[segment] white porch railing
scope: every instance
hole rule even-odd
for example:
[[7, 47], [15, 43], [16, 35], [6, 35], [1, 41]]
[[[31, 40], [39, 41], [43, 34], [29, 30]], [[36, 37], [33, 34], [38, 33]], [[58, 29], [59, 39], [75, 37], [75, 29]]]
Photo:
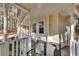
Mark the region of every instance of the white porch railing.
[[75, 40], [70, 40], [70, 56], [79, 56], [79, 42]]

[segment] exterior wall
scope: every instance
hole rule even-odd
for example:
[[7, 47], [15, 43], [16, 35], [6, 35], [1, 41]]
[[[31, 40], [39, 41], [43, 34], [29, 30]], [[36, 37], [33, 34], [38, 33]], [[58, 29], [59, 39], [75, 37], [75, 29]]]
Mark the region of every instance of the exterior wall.
[[[65, 34], [66, 36], [67, 34], [67, 28], [65, 27], [69, 26], [69, 22], [70, 18], [60, 14], [56, 13], [57, 14], [54, 14], [47, 16], [37, 19], [32, 20], [32, 24], [36, 23], [40, 21], [44, 21], [45, 24], [44, 29], [46, 35], [47, 33], [48, 37], [48, 41], [50, 42], [54, 42], [59, 43], [59, 39], [61, 39], [58, 37], [62, 37], [63, 40]], [[61, 36], [61, 34], [62, 34], [62, 35]]]
[[[33, 19], [32, 22], [31, 20], [32, 24], [37, 23], [41, 21], [44, 21], [44, 25], [45, 23], [44, 28], [45, 34], [49, 35], [48, 36], [48, 42], [53, 42], [53, 44], [56, 44], [58, 46], [60, 38], [62, 43], [65, 39], [66, 41], [67, 39], [67, 28], [65, 27], [69, 26], [69, 22], [70, 18], [62, 14], [56, 13], [54, 14], [48, 15], [43, 17], [37, 18], [39, 19]], [[53, 52], [52, 53], [48, 51], [51, 51], [49, 50], [53, 48], [55, 48], [53, 46], [49, 44], [48, 48], [47, 46], [47, 51], [48, 55], [54, 55], [52, 54]], [[63, 42], [62, 45], [66, 45], [67, 43], [66, 44], [64, 43]], [[28, 22], [26, 22], [27, 27], [28, 26]], [[51, 48], [49, 49], [49, 46], [51, 46]], [[22, 36], [22, 35], [21, 34], [21, 36]], [[39, 46], [39, 45], [38, 44], [38, 46]], [[54, 49], [53, 50], [54, 52]]]
[[[58, 38], [57, 40], [58, 36], [58, 14], [52, 14], [51, 16], [50, 14], [49, 23], [49, 33], [48, 40], [49, 42], [53, 42], [53, 38], [55, 42], [55, 39], [58, 44]], [[52, 38], [52, 36], [53, 36], [53, 37]]]
[[[61, 47], [63, 47], [69, 44], [68, 43], [67, 41], [69, 39], [67, 37], [68, 31], [67, 27], [69, 27], [70, 23], [70, 21], [69, 23], [70, 18], [71, 17], [60, 14], [54, 14], [50, 16], [49, 21], [49, 31], [48, 42], [54, 42], [52, 43], [57, 45], [58, 48], [58, 43], [62, 42], [61, 43]], [[48, 48], [47, 46], [47, 54], [50, 55], [51, 54], [52, 55], [54, 51], [54, 46], [49, 45], [52, 47]], [[50, 49], [51, 51], [53, 47], [53, 52], [50, 52]]]
[[68, 45], [69, 39], [67, 38], [69, 38], [68, 34], [69, 24], [70, 26], [70, 22], [69, 19], [70, 21], [70, 16], [69, 15], [65, 15], [59, 14], [59, 21], [58, 28], [59, 38], [61, 41], [61, 43], [62, 47]]
[[[66, 25], [67, 26], [69, 26], [69, 22], [70, 18], [66, 18], [65, 16], [58, 14], [54, 14], [50, 16], [49, 23], [49, 35], [48, 39], [50, 42], [54, 42], [59, 43], [59, 39], [61, 39], [58, 37], [62, 36], [58, 34], [64, 34], [65, 35], [67, 31]], [[56, 41], [55, 42], [55, 40], [56, 40]]]
[[58, 32], [58, 14], [53, 14], [55, 15], [50, 15], [49, 24], [49, 35], [51, 36], [52, 35], [56, 35]]
[[59, 27], [58, 25], [59, 31], [59, 33], [63, 33], [67, 31], [66, 26], [69, 26], [70, 22], [69, 23], [70, 17], [59, 14], [59, 22], [58, 20], [59, 24]]

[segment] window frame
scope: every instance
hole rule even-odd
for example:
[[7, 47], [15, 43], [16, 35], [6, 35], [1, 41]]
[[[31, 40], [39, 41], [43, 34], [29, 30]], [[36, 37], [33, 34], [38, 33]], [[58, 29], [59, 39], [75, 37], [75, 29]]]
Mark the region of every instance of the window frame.
[[44, 34], [44, 21], [40, 21], [39, 24], [39, 34]]

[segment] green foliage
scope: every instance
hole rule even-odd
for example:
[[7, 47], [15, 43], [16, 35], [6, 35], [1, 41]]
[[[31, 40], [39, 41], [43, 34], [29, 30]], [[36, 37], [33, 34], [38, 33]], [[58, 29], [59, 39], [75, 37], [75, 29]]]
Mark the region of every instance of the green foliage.
[[16, 42], [14, 42], [14, 48], [16, 51]]
[[79, 35], [79, 26], [75, 26], [75, 34], [78, 35]]

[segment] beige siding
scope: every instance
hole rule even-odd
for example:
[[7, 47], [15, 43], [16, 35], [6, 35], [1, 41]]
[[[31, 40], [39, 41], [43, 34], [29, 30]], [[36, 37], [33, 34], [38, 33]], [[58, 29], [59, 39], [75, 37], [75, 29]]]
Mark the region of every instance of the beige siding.
[[67, 31], [66, 26], [70, 25], [69, 24], [69, 20], [70, 20], [68, 16], [64, 16], [60, 14], [59, 15], [59, 24], [58, 25], [59, 33], [63, 33]]
[[58, 24], [57, 26], [58, 19], [58, 15], [56, 14], [50, 16], [49, 25], [49, 29], [50, 27], [49, 31], [50, 37], [52, 35], [56, 35], [58, 31]]

